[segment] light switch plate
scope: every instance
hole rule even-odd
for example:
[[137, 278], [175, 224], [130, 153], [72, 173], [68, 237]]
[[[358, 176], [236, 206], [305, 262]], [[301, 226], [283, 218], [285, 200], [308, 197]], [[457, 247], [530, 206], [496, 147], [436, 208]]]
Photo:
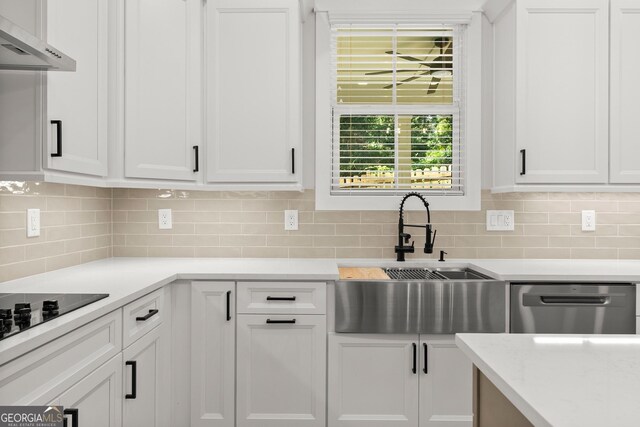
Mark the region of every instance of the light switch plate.
[[486, 214], [486, 231], [513, 231], [515, 223], [514, 214], [514, 210], [488, 210]]
[[595, 231], [596, 229], [596, 212], [593, 210], [583, 210], [582, 213], [582, 231]]
[[27, 232], [27, 237], [37, 237], [41, 235], [40, 226], [40, 209], [27, 209], [27, 222], [26, 226]]

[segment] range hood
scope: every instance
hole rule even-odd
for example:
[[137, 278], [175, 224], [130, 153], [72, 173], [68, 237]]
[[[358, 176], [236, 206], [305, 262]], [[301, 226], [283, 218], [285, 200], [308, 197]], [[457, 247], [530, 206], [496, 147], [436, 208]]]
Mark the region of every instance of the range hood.
[[0, 70], [20, 70], [43, 71], [76, 71], [76, 62], [71, 58], [7, 19], [0, 15]]

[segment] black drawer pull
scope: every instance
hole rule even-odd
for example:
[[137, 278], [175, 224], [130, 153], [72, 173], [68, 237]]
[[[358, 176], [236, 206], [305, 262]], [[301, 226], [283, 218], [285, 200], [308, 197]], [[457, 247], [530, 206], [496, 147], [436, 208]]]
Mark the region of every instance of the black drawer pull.
[[158, 313], [159, 313], [159, 310], [157, 309], [152, 309], [150, 310], [149, 310], [148, 314], [144, 316], [140, 316], [136, 317], [136, 321], [145, 321], [147, 320]]
[[127, 366], [131, 366], [132, 368], [131, 373], [132, 377], [132, 386], [131, 393], [125, 395], [125, 399], [136, 399], [137, 395], [137, 362], [135, 361], [126, 361], [125, 364]]
[[295, 148], [292, 148], [291, 151], [291, 173], [294, 174], [295, 174]]
[[428, 347], [426, 343], [423, 343], [424, 359], [424, 365], [423, 370], [424, 374], [428, 374]]
[[56, 144], [56, 151], [55, 153], [51, 153], [51, 157], [62, 157], [62, 125], [62, 121], [60, 120], [51, 120], [51, 124], [56, 126], [56, 131], [57, 129], [56, 136], [57, 139]]
[[[68, 408], [63, 410], [63, 414], [71, 416], [72, 418], [71, 426], [74, 427], [78, 427], [79, 423], [78, 418], [79, 412], [77, 408]], [[67, 427], [67, 419], [65, 416], [64, 419], [63, 423], [64, 427]]]
[[296, 323], [296, 319], [286, 320], [277, 320], [267, 319], [266, 322], [268, 324], [294, 324]]
[[286, 297], [277, 297], [267, 296], [266, 299], [268, 301], [296, 301], [296, 296]]
[[520, 151], [521, 155], [521, 168], [520, 175], [525, 175], [526, 173], [526, 151], [525, 149], [521, 149]]
[[226, 319], [227, 321], [231, 321], [231, 291], [227, 291], [226, 296]]

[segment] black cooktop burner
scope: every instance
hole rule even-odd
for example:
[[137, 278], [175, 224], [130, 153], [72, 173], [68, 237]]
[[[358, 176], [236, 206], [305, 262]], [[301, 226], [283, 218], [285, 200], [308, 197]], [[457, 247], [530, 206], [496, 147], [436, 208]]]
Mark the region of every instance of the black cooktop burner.
[[37, 325], [53, 319], [109, 296], [106, 294], [7, 294], [0, 293], [0, 340], [7, 338]]

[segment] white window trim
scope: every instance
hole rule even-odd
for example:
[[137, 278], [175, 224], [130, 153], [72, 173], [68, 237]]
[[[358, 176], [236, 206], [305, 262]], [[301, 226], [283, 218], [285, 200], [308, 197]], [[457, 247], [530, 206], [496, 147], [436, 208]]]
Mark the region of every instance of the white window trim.
[[[331, 52], [331, 31], [330, 12], [316, 11], [316, 175], [315, 180], [316, 210], [397, 210], [399, 197], [387, 195], [364, 196], [331, 195], [332, 115], [330, 62]], [[463, 77], [466, 88], [466, 103], [462, 126], [465, 133], [465, 153], [463, 157], [465, 175], [465, 195], [427, 195], [431, 210], [479, 210], [481, 194], [481, 139], [482, 131], [481, 108], [482, 80], [482, 17], [480, 12], [473, 12], [464, 36], [466, 71]], [[354, 21], [362, 19], [363, 13], [354, 12]], [[438, 15], [431, 15], [428, 19], [432, 22], [440, 20]], [[450, 16], [443, 16], [440, 22], [452, 21]], [[407, 206], [411, 209], [420, 209], [419, 203]], [[388, 22], [392, 22], [393, 13], [386, 13]]]

